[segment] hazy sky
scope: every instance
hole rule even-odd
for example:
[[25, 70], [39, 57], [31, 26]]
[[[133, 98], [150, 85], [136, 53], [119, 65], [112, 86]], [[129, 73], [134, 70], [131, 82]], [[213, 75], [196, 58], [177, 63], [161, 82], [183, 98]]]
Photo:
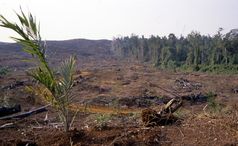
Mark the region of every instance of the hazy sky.
[[[0, 13], [14, 21], [16, 18], [14, 12], [15, 11], [19, 12], [19, 7], [21, 6], [25, 12], [31, 11], [37, 18], [40, 22], [41, 26], [41, 34], [44, 39], [58, 40], [78, 38], [99, 39], [111, 39], [114, 37], [121, 35], [123, 36], [133, 34], [144, 35], [147, 37], [151, 35], [158, 35], [162, 36], [170, 33], [174, 33], [178, 36], [182, 34], [185, 35], [194, 30], [196, 30], [203, 34], [212, 34], [216, 33], [219, 27], [223, 27], [227, 31], [233, 28], [238, 28], [238, 0], [0, 0]], [[0, 28], [0, 41], [10, 41], [9, 35], [14, 35], [11, 31]]]

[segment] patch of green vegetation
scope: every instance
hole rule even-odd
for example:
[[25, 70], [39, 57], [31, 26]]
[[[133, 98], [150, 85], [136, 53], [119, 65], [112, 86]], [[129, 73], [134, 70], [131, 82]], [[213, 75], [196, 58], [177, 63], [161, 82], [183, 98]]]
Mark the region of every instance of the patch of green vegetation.
[[222, 109], [222, 108], [221, 104], [216, 101], [216, 94], [212, 93], [214, 92], [208, 92], [206, 96], [208, 97], [207, 104], [208, 102], [207, 106], [208, 104], [208, 108], [211, 113], [219, 113]]
[[96, 116], [96, 121], [95, 119], [96, 123], [96, 127], [98, 130], [102, 130], [106, 128], [107, 126], [108, 128], [108, 122], [111, 120], [112, 116], [111, 114], [100, 114]]
[[164, 96], [159, 95], [157, 96], [156, 97], [156, 98], [161, 99], [165, 98], [164, 97]]
[[16, 101], [15, 103], [14, 100], [9, 96], [8, 92], [6, 93], [5, 93], [2, 95], [0, 95], [0, 107], [14, 107], [16, 105]]
[[177, 67], [177, 70], [181, 71], [192, 72], [203, 72], [219, 74], [237, 74], [238, 72], [238, 65], [234, 65], [230, 64], [226, 65], [222, 64], [218, 64], [216, 65], [196, 65], [198, 66], [194, 65], [183, 65], [179, 67]]
[[4, 95], [4, 96], [0, 98], [0, 108], [1, 106], [6, 107], [10, 107], [11, 106], [10, 101], [10, 100], [9, 96]]
[[8, 68], [9, 67], [0, 67], [0, 76], [4, 76], [8, 74], [10, 71]]
[[179, 109], [175, 112], [173, 114], [174, 116], [180, 119], [183, 119], [186, 118], [190, 113], [191, 115], [191, 111], [188, 110], [184, 108], [181, 108]]
[[200, 67], [199, 71], [204, 72], [208, 72], [221, 74], [225, 73], [223, 74], [237, 74], [238, 72], [238, 65], [234, 65], [228, 64], [230, 65], [200, 65]]

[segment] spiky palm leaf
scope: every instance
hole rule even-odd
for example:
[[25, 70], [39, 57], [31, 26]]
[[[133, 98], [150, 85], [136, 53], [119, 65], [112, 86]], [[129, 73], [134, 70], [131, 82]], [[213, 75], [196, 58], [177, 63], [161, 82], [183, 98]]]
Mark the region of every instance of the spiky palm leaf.
[[45, 70], [50, 76], [51, 80], [54, 80], [54, 78], [52, 70], [49, 68], [48, 63], [45, 56], [45, 52], [46, 48], [44, 44], [41, 39], [40, 32], [38, 31], [40, 28], [39, 26], [37, 29], [36, 23], [36, 19], [34, 18], [33, 17], [31, 13], [30, 12], [27, 18], [25, 14], [24, 14], [22, 10], [21, 9], [21, 14], [16, 14], [21, 24], [21, 26], [20, 26], [16, 23], [8, 21], [3, 15], [0, 15], [0, 26], [3, 27], [10, 29], [14, 31], [20, 36], [19, 38], [15, 37], [11, 37], [12, 39], [23, 46], [23, 50], [27, 53], [31, 55], [36, 58], [41, 65], [41, 70]]
[[71, 87], [72, 89], [73, 83], [73, 75], [75, 72], [75, 65], [76, 61], [75, 57], [71, 56], [70, 57], [70, 58], [64, 61], [61, 66], [59, 70], [59, 72], [62, 78], [60, 79], [60, 83], [64, 90], [66, 91], [70, 89]]
[[71, 57], [63, 62], [59, 70], [60, 76], [59, 81], [57, 83], [56, 90], [56, 94], [59, 96], [56, 96], [57, 103], [62, 104], [66, 106], [68, 106], [70, 103], [72, 99], [72, 94], [71, 96], [70, 90], [73, 86], [73, 75], [75, 72], [75, 65], [76, 61], [75, 57], [72, 57], [71, 55]]

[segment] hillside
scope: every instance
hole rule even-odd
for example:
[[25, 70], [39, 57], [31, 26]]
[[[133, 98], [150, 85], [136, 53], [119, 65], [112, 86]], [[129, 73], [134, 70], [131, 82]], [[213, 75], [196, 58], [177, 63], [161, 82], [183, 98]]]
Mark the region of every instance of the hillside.
[[[52, 64], [56, 64], [60, 61], [64, 59], [66, 57], [73, 54], [77, 56], [80, 61], [85, 60], [87, 60], [91, 58], [95, 59], [99, 59], [108, 58], [111, 54], [111, 41], [109, 40], [96, 40], [76, 39], [72, 39], [74, 40], [54, 41], [46, 41], [47, 45], [47, 54], [49, 57]], [[27, 55], [26, 53], [21, 50], [21, 46], [15, 43], [8, 43], [0, 42], [0, 66], [7, 66], [11, 68], [16, 68], [29, 66], [29, 63], [23, 62], [19, 60], [26, 59]]]

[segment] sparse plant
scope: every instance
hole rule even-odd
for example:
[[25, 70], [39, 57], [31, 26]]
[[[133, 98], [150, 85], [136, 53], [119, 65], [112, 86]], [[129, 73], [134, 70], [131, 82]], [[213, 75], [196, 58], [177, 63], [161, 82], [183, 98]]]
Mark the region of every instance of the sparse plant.
[[37, 24], [36, 20], [30, 12], [27, 17], [21, 9], [21, 13], [16, 13], [19, 21], [19, 24], [12, 22], [8, 21], [4, 16], [0, 15], [0, 26], [14, 31], [20, 36], [18, 37], [10, 37], [15, 41], [23, 46], [24, 51], [32, 56], [30, 60], [37, 64], [37, 67], [28, 71], [27, 70], [27, 74], [34, 78], [38, 82], [40, 86], [44, 87], [48, 94], [44, 94], [44, 98], [57, 110], [60, 117], [64, 124], [65, 131], [68, 132], [70, 124], [69, 109], [69, 105], [72, 101], [72, 95], [70, 91], [73, 85], [73, 75], [75, 71], [75, 67], [76, 59], [75, 57], [71, 57], [63, 62], [58, 70], [59, 75], [56, 75], [56, 71], [51, 68], [46, 57], [46, 43], [42, 41], [40, 33], [40, 28]]
[[208, 100], [207, 98], [207, 100], [208, 104], [207, 104], [210, 111], [214, 113], [220, 112], [221, 110], [221, 105], [217, 102], [215, 96], [216, 98], [216, 94], [212, 93], [214, 92], [211, 92], [207, 93]]
[[0, 67], [0, 76], [2, 76], [7, 75], [7, 74], [9, 71], [10, 70], [6, 67]]
[[101, 130], [106, 128], [108, 125], [107, 125], [110, 119], [111, 119], [111, 115], [107, 114], [101, 114], [96, 117], [96, 122], [97, 124], [96, 125], [97, 129]]
[[5, 107], [10, 107], [11, 106], [10, 101], [10, 100], [9, 96], [5, 95], [4, 96], [0, 98], [0, 106]]
[[191, 111], [185, 109], [185, 108], [182, 108], [178, 109], [175, 113], [174, 111], [174, 116], [175, 116], [180, 119], [183, 119], [188, 116], [191, 112]]
[[142, 113], [136, 112], [132, 112], [128, 114], [128, 117], [133, 120], [136, 120], [140, 118], [141, 114]]

